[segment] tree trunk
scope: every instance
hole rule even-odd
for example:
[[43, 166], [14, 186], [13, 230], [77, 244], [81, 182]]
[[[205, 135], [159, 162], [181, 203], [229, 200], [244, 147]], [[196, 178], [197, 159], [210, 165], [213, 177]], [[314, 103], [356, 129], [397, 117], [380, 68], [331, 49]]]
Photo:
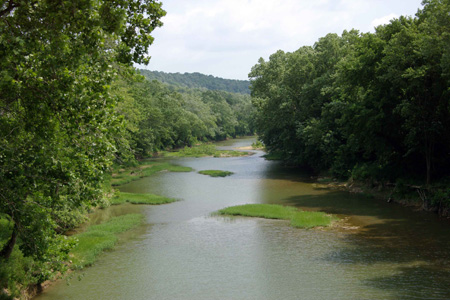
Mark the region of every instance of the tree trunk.
[[10, 256], [13, 250], [16, 243], [17, 233], [17, 224], [15, 224], [13, 230], [13, 231], [9, 240], [4, 246], [0, 253], [0, 258], [9, 259]]
[[428, 187], [431, 181], [431, 155], [427, 154], [426, 157], [426, 184]]
[[434, 150], [434, 139], [431, 138], [426, 135], [425, 138], [425, 149], [426, 169], [426, 184], [428, 187], [431, 182], [431, 178], [432, 166]]

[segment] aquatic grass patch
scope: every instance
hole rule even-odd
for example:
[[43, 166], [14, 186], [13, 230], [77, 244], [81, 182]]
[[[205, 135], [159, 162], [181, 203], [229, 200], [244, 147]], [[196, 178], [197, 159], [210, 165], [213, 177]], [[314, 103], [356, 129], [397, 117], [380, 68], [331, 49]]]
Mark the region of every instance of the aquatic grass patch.
[[291, 219], [298, 210], [293, 207], [277, 205], [267, 204], [244, 204], [246, 205], [241, 205], [229, 207], [220, 210], [217, 212], [221, 215], [243, 216], [254, 217], [258, 217], [270, 219]]
[[337, 218], [322, 212], [312, 212], [300, 210], [294, 207], [269, 204], [247, 204], [238, 206], [228, 207], [218, 211], [217, 214], [227, 216], [239, 216], [256, 217], [270, 219], [290, 220], [292, 226], [300, 228], [310, 228], [322, 226], [326, 227], [331, 225], [333, 221], [337, 220]]
[[235, 173], [229, 171], [215, 170], [203, 170], [198, 172], [198, 173], [204, 175], [208, 175], [212, 177], [224, 177], [229, 176]]
[[118, 234], [131, 229], [142, 223], [143, 215], [139, 214], [129, 214], [112, 218], [108, 221], [101, 224], [90, 226], [85, 232], [75, 235], [72, 237], [78, 240], [77, 245], [72, 249], [71, 254], [74, 268], [79, 269], [93, 264], [99, 254], [106, 250], [113, 248], [118, 240]]
[[326, 227], [330, 226], [333, 222], [338, 220], [338, 218], [330, 215], [323, 212], [299, 211], [298, 211], [291, 219], [291, 225], [298, 228], [305, 228], [322, 227]]
[[177, 151], [163, 153], [164, 156], [169, 157], [206, 157], [210, 156], [215, 157], [232, 157], [247, 156], [251, 153], [242, 151], [228, 150], [218, 150], [215, 145], [207, 144], [204, 144], [191, 147], [185, 147]]
[[145, 161], [141, 161], [138, 166], [131, 167], [124, 169], [120, 169], [113, 173], [111, 180], [111, 186], [118, 186], [146, 177], [150, 176], [158, 172], [164, 171], [175, 172], [191, 172], [193, 168], [176, 165], [167, 162]]
[[117, 205], [127, 203], [138, 204], [157, 205], [170, 203], [178, 201], [178, 199], [171, 198], [153, 194], [128, 193], [122, 192], [118, 192], [111, 200], [111, 205]]

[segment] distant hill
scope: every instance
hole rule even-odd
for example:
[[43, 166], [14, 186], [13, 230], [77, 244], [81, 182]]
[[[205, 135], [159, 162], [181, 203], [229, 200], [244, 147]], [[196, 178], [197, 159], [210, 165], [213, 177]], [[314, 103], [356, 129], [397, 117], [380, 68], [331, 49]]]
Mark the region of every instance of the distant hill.
[[168, 73], [156, 71], [145, 70], [141, 69], [139, 72], [149, 80], [155, 80], [172, 85], [182, 87], [194, 88], [225, 91], [235, 93], [250, 94], [249, 85], [250, 85], [250, 81], [225, 79], [199, 73]]

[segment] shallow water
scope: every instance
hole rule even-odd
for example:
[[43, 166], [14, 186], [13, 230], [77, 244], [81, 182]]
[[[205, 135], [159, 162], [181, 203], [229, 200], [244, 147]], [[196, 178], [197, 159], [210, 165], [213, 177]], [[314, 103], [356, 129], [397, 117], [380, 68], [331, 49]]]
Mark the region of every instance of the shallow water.
[[[304, 299], [450, 299], [450, 224], [429, 213], [412, 212], [410, 209], [348, 193], [316, 189], [308, 176], [278, 163], [264, 160], [259, 150], [253, 156], [233, 158], [186, 158], [174, 160], [177, 164], [193, 167], [196, 171], [214, 169], [231, 171], [236, 174], [223, 178], [214, 178], [196, 173], [160, 173], [123, 186], [120, 190], [128, 192], [151, 193], [178, 198], [183, 201], [161, 206], [141, 206], [131, 205], [117, 206], [98, 212], [94, 222], [119, 214], [140, 211], [146, 216], [146, 224], [125, 234], [115, 249], [102, 255], [96, 264], [80, 273], [74, 273], [69, 286], [63, 281], [47, 289], [38, 299]], [[244, 218], [227, 218], [210, 215], [221, 208], [246, 203], [273, 203], [296, 206], [310, 210], [319, 210], [335, 214], [346, 220], [345, 228], [303, 230], [293, 228], [285, 221]], [[224, 147], [242, 147], [251, 144], [251, 138], [220, 143]], [[84, 276], [80, 282], [76, 278], [80, 275]]]

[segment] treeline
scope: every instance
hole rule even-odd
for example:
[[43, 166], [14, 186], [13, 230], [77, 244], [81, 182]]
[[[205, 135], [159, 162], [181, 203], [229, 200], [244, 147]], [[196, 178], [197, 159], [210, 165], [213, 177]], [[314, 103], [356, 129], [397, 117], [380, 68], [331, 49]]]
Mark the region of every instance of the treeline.
[[[276, 152], [286, 160], [309, 168], [317, 172], [330, 172], [334, 177], [395, 183], [400, 180], [417, 184], [428, 184], [441, 180], [450, 174], [450, 88], [450, 2], [446, 0], [429, 0], [423, 2], [424, 6], [415, 17], [401, 17], [376, 28], [375, 33], [361, 33], [356, 30], [344, 31], [342, 35], [329, 34], [321, 38], [312, 46], [305, 46], [292, 53], [279, 51], [271, 55], [268, 61], [262, 59], [250, 70], [251, 92], [257, 111], [256, 124], [257, 132], [269, 151]], [[447, 201], [447, 196], [440, 198]]]
[[125, 117], [125, 125], [123, 129], [116, 154], [118, 162], [133, 160], [139, 158], [151, 156], [154, 152], [192, 145], [199, 142], [223, 140], [227, 138], [252, 134], [253, 130], [252, 118], [254, 110], [250, 95], [231, 93], [224, 91], [216, 91], [192, 89], [178, 89], [155, 80], [151, 81], [134, 77], [134, 81], [117, 81], [113, 87], [113, 93], [121, 99], [117, 108], [117, 113]]
[[140, 71], [149, 81], [155, 80], [175, 86], [180, 87], [184, 87], [198, 89], [216, 90], [225, 91], [233, 93], [250, 94], [249, 85], [249, 81], [239, 80], [225, 79], [199, 73], [168, 73], [141, 69]]
[[51, 1], [24, 1], [6, 0], [0, 5], [0, 169], [0, 299], [26, 298], [24, 291], [68, 270], [70, 258], [69, 253], [76, 241], [65, 237], [64, 233], [80, 224], [92, 208], [107, 206], [110, 186], [107, 182], [113, 163], [132, 163], [138, 158], [149, 156], [156, 151], [191, 145], [200, 141], [218, 140], [252, 133], [251, 117], [253, 109], [249, 95], [218, 91], [179, 89], [159, 82], [144, 80], [131, 65], [149, 63], [147, 52], [153, 40], [151, 32], [162, 24], [159, 19], [166, 14], [157, 0], [118, 0]]

